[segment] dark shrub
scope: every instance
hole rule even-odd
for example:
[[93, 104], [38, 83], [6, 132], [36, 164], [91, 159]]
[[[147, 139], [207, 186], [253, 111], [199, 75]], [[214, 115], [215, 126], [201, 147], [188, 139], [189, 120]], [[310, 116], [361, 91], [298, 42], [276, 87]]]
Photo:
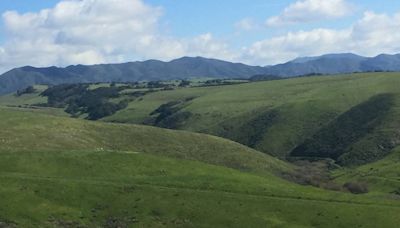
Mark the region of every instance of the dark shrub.
[[368, 188], [366, 184], [365, 183], [357, 182], [348, 182], [346, 183], [342, 186], [350, 192], [354, 194], [359, 194], [368, 193]]
[[118, 103], [110, 102], [108, 99], [119, 97], [121, 88], [116, 86], [110, 87], [100, 87], [90, 91], [88, 84], [66, 84], [50, 87], [40, 95], [48, 97], [48, 106], [53, 107], [66, 108], [65, 111], [71, 115], [76, 117], [83, 113], [88, 113], [88, 119], [95, 120], [111, 115], [118, 111], [127, 107], [128, 105], [128, 101], [124, 100]]
[[24, 94], [30, 94], [36, 92], [35, 88], [32, 86], [28, 86], [28, 87], [22, 90], [18, 90], [16, 94], [16, 96], [20, 96]]
[[183, 87], [190, 86], [191, 82], [186, 80], [182, 80], [180, 84], [179, 83], [179, 87]]

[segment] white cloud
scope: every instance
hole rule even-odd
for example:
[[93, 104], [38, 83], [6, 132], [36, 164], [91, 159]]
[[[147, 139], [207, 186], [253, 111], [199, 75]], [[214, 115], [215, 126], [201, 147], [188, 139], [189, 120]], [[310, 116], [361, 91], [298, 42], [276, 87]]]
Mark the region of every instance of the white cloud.
[[323, 19], [334, 19], [342, 17], [348, 15], [352, 10], [353, 6], [345, 1], [347, 0], [300, 0], [285, 8], [281, 14], [267, 19], [266, 24], [269, 26], [280, 26], [290, 24], [302, 23], [315, 21]]
[[365, 12], [363, 17], [358, 21], [348, 28], [339, 30], [322, 28], [306, 31], [290, 32], [285, 35], [267, 39], [256, 42], [244, 50], [243, 59], [248, 59], [251, 63], [266, 64], [272, 64], [284, 62], [302, 56], [314, 56], [328, 53], [351, 52], [368, 56], [372, 56], [384, 53], [400, 53], [400, 43], [397, 41], [400, 40], [400, 13], [390, 16], [383, 14], [376, 14], [372, 12]]
[[191, 38], [176, 38], [160, 33], [159, 22], [163, 12], [162, 8], [149, 5], [140, 0], [62, 0], [54, 8], [23, 14], [13, 11], [6, 12], [2, 15], [7, 34], [6, 42], [0, 49], [0, 72], [22, 65], [47, 66], [52, 65], [63, 66], [71, 64], [92, 64], [110, 62], [120, 62], [152, 58], [166, 60], [190, 54], [195, 55], [217, 56], [223, 58], [228, 58], [233, 55], [226, 49], [226, 45], [214, 38], [209, 34]]
[[[0, 72], [24, 65], [45, 66], [55, 65], [64, 66], [71, 64], [91, 64], [130, 61], [134, 60], [155, 59], [168, 60], [184, 56], [201, 56], [262, 65], [279, 63], [303, 56], [310, 56], [336, 52], [353, 52], [358, 54], [370, 56], [382, 53], [400, 53], [400, 13], [394, 15], [378, 14], [371, 12], [367, 12], [356, 22], [344, 29], [317, 28], [309, 30], [288, 32], [284, 35], [267, 38], [256, 42], [240, 49], [232, 49], [225, 40], [221, 40], [209, 33], [200, 34], [193, 37], [175, 37], [162, 33], [159, 27], [163, 12], [162, 8], [149, 5], [140, 0], [63, 0], [53, 8], [24, 14], [12, 11], [3, 14], [3, 20], [7, 33], [6, 41], [0, 48]], [[251, 19], [245, 19], [236, 25], [244, 30], [253, 28], [255, 24]], [[341, 13], [334, 14], [330, 17], [340, 16]], [[300, 9], [302, 5], [295, 5]], [[313, 2], [309, 0], [302, 2]]]
[[238, 53], [231, 50], [226, 42], [216, 40], [211, 33], [207, 33], [198, 36], [193, 39], [182, 42], [186, 44], [185, 48], [187, 51], [187, 55], [192, 56], [201, 56], [210, 58], [225, 59], [223, 60], [233, 61], [238, 58]]
[[248, 31], [253, 30], [258, 28], [260, 26], [251, 18], [244, 18], [239, 21], [235, 23], [235, 28], [240, 31]]

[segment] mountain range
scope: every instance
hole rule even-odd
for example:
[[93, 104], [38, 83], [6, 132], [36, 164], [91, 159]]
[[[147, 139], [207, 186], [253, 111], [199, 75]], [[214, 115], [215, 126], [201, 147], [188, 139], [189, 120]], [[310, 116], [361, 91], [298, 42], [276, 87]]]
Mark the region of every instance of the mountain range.
[[31, 85], [38, 84], [86, 83], [105, 82], [130, 82], [146, 80], [148, 81], [161, 80], [185, 79], [198, 77], [219, 78], [250, 78], [256, 74], [259, 80], [264, 75], [268, 78], [272, 76], [277, 77], [290, 77], [313, 74], [337, 74], [357, 72], [380, 71], [400, 71], [400, 54], [392, 55], [382, 54], [375, 57], [365, 57], [349, 53], [342, 54], [330, 54], [314, 57], [310, 57], [298, 58], [289, 62], [272, 66], [253, 66], [214, 59], [210, 59], [201, 57], [185, 57], [166, 62], [155, 60], [140, 61], [117, 64], [81, 65], [68, 66], [64, 68], [54, 67], [39, 68], [28, 66], [13, 69], [5, 73], [0, 76], [0, 94], [10, 93], [20, 89], [23, 89]]

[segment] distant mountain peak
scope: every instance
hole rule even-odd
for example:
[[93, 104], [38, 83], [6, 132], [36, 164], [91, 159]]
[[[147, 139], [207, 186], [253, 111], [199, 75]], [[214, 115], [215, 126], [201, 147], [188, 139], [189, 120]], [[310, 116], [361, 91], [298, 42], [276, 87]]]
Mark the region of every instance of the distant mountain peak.
[[207, 58], [199, 56], [192, 57], [190, 56], [185, 56], [183, 57], [169, 61], [172, 62], [187, 62], [204, 61], [209, 61], [224, 62], [228, 63], [228, 61], [220, 60], [219, 59]]
[[290, 63], [305, 63], [321, 59], [356, 59], [360, 60], [366, 58], [352, 53], [333, 53], [331, 54], [327, 54], [319, 56], [301, 57], [299, 57], [291, 61], [288, 62]]

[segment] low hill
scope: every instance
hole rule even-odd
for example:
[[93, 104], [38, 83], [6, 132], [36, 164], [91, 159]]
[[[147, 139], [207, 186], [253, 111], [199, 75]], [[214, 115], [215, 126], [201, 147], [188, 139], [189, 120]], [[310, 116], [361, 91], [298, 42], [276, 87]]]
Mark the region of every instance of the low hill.
[[224, 139], [208, 135], [163, 129], [147, 126], [116, 124], [79, 120], [66, 117], [59, 117], [17, 108], [0, 108], [0, 128], [4, 130], [0, 131], [0, 151], [56, 151], [89, 150], [101, 151], [105, 150], [128, 151], [136, 151], [175, 158], [200, 161], [211, 164], [219, 165], [241, 170], [262, 173], [289, 171], [290, 165], [263, 153], [259, 152], [237, 143]]

